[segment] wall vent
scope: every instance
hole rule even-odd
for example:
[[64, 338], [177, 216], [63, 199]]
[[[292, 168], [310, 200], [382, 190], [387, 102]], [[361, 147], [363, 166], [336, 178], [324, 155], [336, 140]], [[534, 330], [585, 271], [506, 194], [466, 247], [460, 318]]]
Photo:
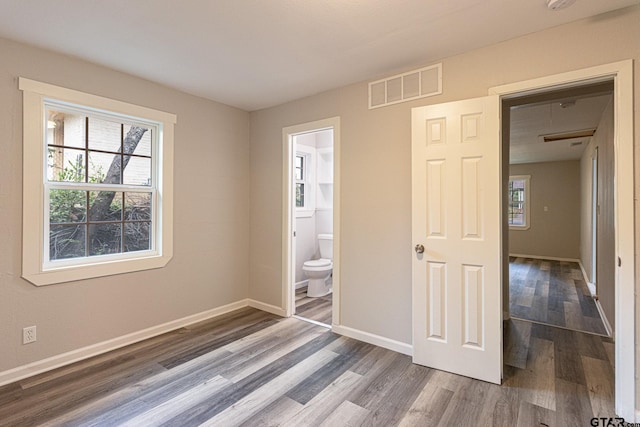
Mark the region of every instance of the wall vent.
[[395, 104], [425, 97], [437, 95], [442, 93], [442, 63], [396, 75], [369, 83], [369, 109], [372, 109]]

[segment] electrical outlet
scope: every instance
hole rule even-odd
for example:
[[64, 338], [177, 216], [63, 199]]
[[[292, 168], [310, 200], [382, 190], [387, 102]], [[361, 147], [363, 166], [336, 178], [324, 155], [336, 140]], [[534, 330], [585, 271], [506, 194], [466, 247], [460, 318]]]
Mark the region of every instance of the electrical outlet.
[[23, 328], [23, 344], [27, 344], [30, 343], [35, 342], [37, 338], [36, 335], [36, 326], [29, 326], [31, 327], [27, 327]]

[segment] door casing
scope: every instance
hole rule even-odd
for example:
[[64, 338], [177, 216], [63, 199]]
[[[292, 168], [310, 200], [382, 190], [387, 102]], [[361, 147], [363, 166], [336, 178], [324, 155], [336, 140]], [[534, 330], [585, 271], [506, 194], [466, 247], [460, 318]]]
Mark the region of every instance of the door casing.
[[295, 266], [293, 262], [293, 256], [295, 249], [294, 233], [295, 219], [295, 208], [293, 204], [293, 179], [292, 168], [294, 152], [293, 147], [293, 138], [297, 135], [331, 129], [333, 130], [333, 154], [334, 158], [333, 169], [333, 280], [332, 317], [332, 325], [340, 325], [340, 172], [340, 116], [324, 119], [283, 128], [283, 168], [282, 207], [283, 211], [282, 236], [282, 276], [283, 280], [282, 297], [282, 305], [286, 317], [291, 317], [295, 311], [295, 294], [294, 290], [295, 274]]
[[639, 421], [635, 413], [636, 394], [635, 337], [636, 314], [635, 307], [635, 285], [636, 281], [634, 241], [635, 231], [634, 206], [634, 169], [633, 146], [634, 142], [633, 115], [633, 60], [626, 60], [618, 62], [490, 88], [489, 94], [496, 95], [503, 99], [612, 80], [614, 84], [614, 121], [615, 135], [614, 139], [615, 183], [615, 237], [616, 259], [619, 264], [616, 268], [615, 286], [616, 302], [615, 317], [616, 321], [615, 342], [615, 412], [627, 420]]

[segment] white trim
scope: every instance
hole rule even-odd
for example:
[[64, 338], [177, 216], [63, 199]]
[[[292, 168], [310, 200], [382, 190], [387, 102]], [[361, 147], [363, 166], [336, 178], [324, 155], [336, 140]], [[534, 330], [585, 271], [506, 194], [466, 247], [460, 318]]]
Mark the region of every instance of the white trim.
[[26, 91], [42, 95], [44, 97], [51, 97], [60, 100], [83, 105], [91, 105], [100, 104], [101, 109], [118, 112], [123, 112], [123, 114], [136, 116], [142, 119], [151, 119], [155, 121], [168, 122], [173, 124], [177, 123], [177, 116], [173, 114], [108, 98], [90, 94], [67, 88], [19, 77], [19, 90]]
[[594, 299], [597, 308], [601, 319], [603, 322], [606, 332], [609, 337], [612, 337], [614, 332], [612, 327], [603, 309], [599, 300], [598, 299]]
[[0, 386], [11, 383], [92, 357], [129, 345], [190, 325], [216, 317], [250, 305], [250, 300], [245, 299], [189, 316], [115, 338], [44, 359], [8, 370], [0, 372]]
[[339, 325], [334, 323], [332, 326], [332, 331], [338, 334], [384, 348], [404, 354], [409, 356], [413, 356], [413, 346], [410, 344], [401, 342], [371, 333], [348, 327]]
[[[37, 286], [47, 285], [85, 279], [164, 267], [173, 257], [173, 155], [175, 115], [156, 110], [27, 79], [19, 77], [19, 87], [23, 92], [23, 228], [22, 277]], [[119, 257], [98, 257], [85, 264], [63, 265], [67, 263], [56, 263], [55, 269], [50, 261], [45, 265], [44, 253], [46, 242], [43, 217], [45, 206], [44, 193], [45, 171], [43, 165], [45, 149], [43, 135], [45, 100], [52, 98], [63, 103], [72, 103], [91, 109], [98, 109], [140, 120], [158, 122], [158, 152], [155, 156], [156, 165], [163, 165], [157, 178], [155, 205], [157, 213], [156, 230], [154, 237], [155, 251], [142, 253], [139, 257], [127, 259], [116, 259]]]
[[331, 325], [324, 323], [311, 319], [300, 316], [294, 314], [292, 317], [305, 322], [310, 323], [329, 329], [331, 329]]
[[604, 311], [598, 298], [597, 297], [595, 284], [588, 281], [588, 276], [584, 267], [581, 261], [578, 261], [583, 277], [583, 279], [587, 285], [591, 295], [594, 299], [595, 304], [606, 331], [606, 333], [609, 337], [613, 337], [613, 329]]
[[283, 308], [279, 307], [259, 301], [251, 299], [248, 299], [248, 306], [267, 312], [283, 317], [287, 317], [286, 312]]
[[582, 260], [578, 260], [578, 263], [580, 267], [584, 280], [590, 292], [591, 296], [595, 296], [596, 294], [596, 290], [595, 283], [588, 281], [588, 276], [584, 267], [581, 261]]
[[291, 255], [295, 249], [295, 241], [293, 237], [295, 218], [292, 193], [292, 170], [291, 165], [293, 160], [292, 139], [294, 135], [329, 129], [333, 129], [334, 174], [333, 215], [333, 285], [332, 317], [335, 324], [340, 324], [340, 238], [341, 234], [340, 221], [340, 116], [283, 128], [282, 187], [282, 276], [282, 305], [284, 309], [284, 316], [289, 317], [294, 314], [295, 306], [294, 278], [295, 274]]
[[506, 99], [527, 94], [547, 92], [554, 89], [580, 86], [591, 83], [614, 80], [615, 137], [614, 141], [615, 173], [614, 181], [615, 195], [615, 235], [616, 257], [622, 260], [621, 265], [616, 267], [615, 291], [615, 387], [615, 412], [627, 420], [635, 417], [637, 372], [636, 365], [636, 300], [635, 242], [634, 171], [634, 116], [633, 59], [622, 61], [490, 88], [488, 92]]
[[295, 287], [297, 289], [304, 288], [302, 287], [308, 286], [309, 279], [306, 279], [299, 282], [296, 282]]

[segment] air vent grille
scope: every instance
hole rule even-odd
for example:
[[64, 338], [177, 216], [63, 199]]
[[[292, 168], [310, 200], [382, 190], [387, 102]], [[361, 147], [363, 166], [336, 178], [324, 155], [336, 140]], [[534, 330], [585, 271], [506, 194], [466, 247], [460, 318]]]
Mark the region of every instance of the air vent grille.
[[437, 95], [442, 93], [442, 63], [396, 75], [369, 83], [369, 109], [372, 109], [430, 96]]

